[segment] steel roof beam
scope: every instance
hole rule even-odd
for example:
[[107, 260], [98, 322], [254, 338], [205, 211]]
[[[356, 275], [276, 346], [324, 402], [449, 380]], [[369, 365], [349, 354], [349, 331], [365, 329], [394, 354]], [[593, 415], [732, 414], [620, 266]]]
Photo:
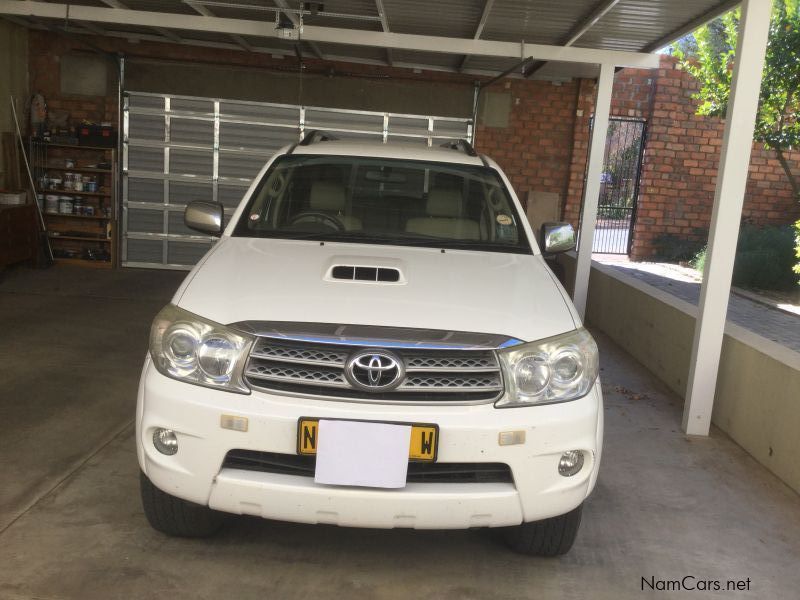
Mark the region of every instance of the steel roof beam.
[[[285, 8], [273, 6], [266, 6], [259, 4], [246, 4], [228, 1], [206, 0], [182, 0], [187, 4], [198, 4], [204, 6], [220, 7], [228, 9], [235, 9], [276, 13], [290, 13], [296, 15], [306, 15], [362, 21], [369, 21], [380, 22], [380, 16], [348, 13], [344, 13], [321, 10], [310, 10], [306, 7], [294, 9], [289, 7]], [[317, 4], [325, 5], [322, 2], [313, 2]]]
[[571, 46], [576, 42], [600, 20], [618, 4], [620, 0], [603, 0], [595, 6], [595, 8], [568, 33], [562, 45]]
[[33, 23], [27, 20], [18, 17], [8, 16], [4, 16], [3, 18], [8, 21], [14, 24], [24, 27], [33, 27]]
[[106, 30], [103, 29], [89, 22], [80, 22], [79, 25], [90, 32], [95, 35], [102, 36], [106, 35]]
[[[106, 29], [103, 36], [134, 40], [163, 42], [163, 37], [155, 34], [136, 33]], [[181, 45], [235, 50], [240, 49], [238, 45], [231, 42], [215, 42], [184, 37]], [[340, 55], [326, 54], [326, 59], [330, 61], [380, 66], [385, 66], [385, 61], [381, 60], [362, 58]], [[422, 69], [439, 72], [450, 73], [458, 73], [457, 69], [439, 65], [430, 65], [400, 61], [395, 61], [394, 66], [399, 68], [412, 69]], [[251, 52], [261, 54], [268, 54], [278, 57], [296, 56], [293, 51], [285, 49], [251, 45]], [[0, 19], [5, 19], [33, 29], [53, 30], [44, 25], [44, 20], [37, 24], [19, 18], [0, 15]], [[488, 77], [496, 76], [496, 71], [492, 71], [480, 69], [466, 69], [465, 73]], [[82, 35], [90, 33], [84, 28], [77, 29], [69, 31], [70, 33]]]
[[192, 2], [187, 0], [185, 3], [186, 4], [200, 15], [212, 17], [217, 16], [205, 6], [196, 2]]
[[243, 49], [248, 52], [254, 52], [254, 47], [245, 40], [242, 36], [235, 34], [229, 34], [230, 39], [231, 39], [239, 46]]
[[5, 15], [2, 18], [14, 24], [24, 27], [32, 29], [43, 30], [49, 29], [39, 21], [30, 21], [26, 19]]
[[[529, 55], [537, 59], [592, 64], [609, 64], [625, 67], [658, 68], [659, 55], [621, 51], [495, 41], [337, 28], [304, 25], [304, 41], [409, 50], [424, 52], [483, 56], [520, 59]], [[69, 5], [69, 17], [77, 20], [135, 26], [154, 27], [232, 34], [266, 38], [280, 38], [280, 33], [258, 21], [169, 13], [126, 10], [79, 5]], [[0, 14], [30, 17], [64, 19], [67, 13], [67, 5], [26, 0], [0, 0]]]
[[654, 52], [664, 47], [674, 41], [694, 31], [703, 25], [736, 7], [741, 4], [741, 0], [727, 0], [722, 2], [714, 8], [704, 13], [683, 26], [676, 29], [659, 39], [646, 46], [642, 51], [647, 52]]
[[[390, 32], [388, 21], [386, 14], [385, 8], [383, 4], [383, 0], [375, 0], [376, 8], [378, 12], [380, 19], [381, 25], [384, 32]], [[392, 52], [390, 48], [386, 48], [387, 62], [389, 66], [393, 66], [393, 61]]]
[[[162, 36], [153, 34], [139, 33], [134, 33], [109, 29], [105, 31], [104, 35], [108, 37], [121, 38], [130, 40], [163, 42]], [[211, 48], [236, 50], [242, 48], [239, 44], [232, 42], [215, 42], [204, 40], [199, 40], [188, 38], [182, 38], [182, 45], [186, 45]], [[277, 48], [249, 46], [252, 53], [269, 54], [283, 57], [295, 55], [293, 51]], [[89, 32], [83, 30], [72, 32], [75, 33], [84, 34]]]
[[183, 38], [182, 38], [174, 32], [168, 29], [161, 27], [153, 27], [153, 29], [166, 38], [171, 41], [175, 43], [183, 43]]
[[[620, 0], [602, 0], [575, 26], [569, 32], [563, 39], [561, 45], [569, 47], [579, 40], [592, 27], [618, 4]], [[524, 77], [529, 77], [542, 68], [546, 63], [546, 61], [536, 61], [525, 70]]]
[[[186, 0], [185, 3], [199, 14], [205, 16], [212, 17], [216, 16], [212, 11], [205, 6], [196, 2]], [[229, 34], [228, 37], [241, 48], [248, 52], [253, 52], [252, 46], [244, 40], [241, 36], [233, 34]]]
[[[153, 29], [166, 39], [175, 43], [181, 43], [183, 42], [182, 38], [175, 33], [162, 27], [153, 27]], [[128, 6], [118, 0], [100, 0], [102, 3], [111, 8], [121, 10], [129, 10]], [[72, 15], [72, 11], [70, 11], [70, 18], [74, 18]], [[89, 25], [83, 25], [88, 29]]]
[[[478, 23], [473, 39], [478, 40], [482, 34], [493, 6], [495, 0], [486, 0], [484, 6], [481, 17]], [[465, 55], [462, 60], [458, 70], [463, 72], [470, 57], [469, 55]]]
[[[303, 32], [300, 32], [301, 19], [292, 11], [290, 10], [284, 13], [298, 31], [300, 37], [299, 40], [308, 44], [312, 51], [319, 59], [324, 60], [325, 58], [318, 46], [312, 41], [307, 39]], [[274, 0], [276, 6], [283, 9], [290, 9], [286, 0]], [[303, 24], [304, 32], [307, 26]]]

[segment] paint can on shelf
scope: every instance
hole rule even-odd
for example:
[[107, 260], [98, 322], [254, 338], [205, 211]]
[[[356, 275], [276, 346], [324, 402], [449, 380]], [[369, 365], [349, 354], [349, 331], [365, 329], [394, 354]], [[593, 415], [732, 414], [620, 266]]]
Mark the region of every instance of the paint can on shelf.
[[51, 214], [55, 214], [59, 212], [59, 195], [54, 195], [48, 194], [45, 198], [45, 212]]
[[73, 210], [73, 202], [72, 197], [68, 196], [60, 196], [58, 206], [58, 214], [72, 214]]

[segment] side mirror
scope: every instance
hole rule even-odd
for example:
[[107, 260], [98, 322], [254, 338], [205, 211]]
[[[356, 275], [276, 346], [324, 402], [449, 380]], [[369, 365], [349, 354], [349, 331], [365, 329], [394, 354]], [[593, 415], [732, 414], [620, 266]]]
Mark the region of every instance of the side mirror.
[[224, 229], [224, 209], [223, 204], [206, 201], [193, 201], [188, 204], [184, 213], [184, 222], [186, 226], [194, 230], [214, 236], [220, 236]]
[[574, 249], [576, 245], [576, 234], [571, 224], [562, 222], [548, 222], [542, 224], [541, 231], [541, 239], [544, 253], [559, 253]]

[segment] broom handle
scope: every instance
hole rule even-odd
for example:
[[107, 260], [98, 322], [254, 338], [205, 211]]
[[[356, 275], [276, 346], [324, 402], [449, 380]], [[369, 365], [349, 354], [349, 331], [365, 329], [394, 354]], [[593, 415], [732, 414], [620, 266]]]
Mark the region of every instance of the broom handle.
[[47, 232], [46, 224], [39, 205], [36, 187], [32, 175], [17, 115], [14, 98], [12, 95], [10, 99], [13, 117], [15, 123], [17, 136], [22, 153], [30, 185], [33, 195], [33, 199], [42, 229], [47, 243], [47, 247], [50, 259], [53, 260], [54, 256]]

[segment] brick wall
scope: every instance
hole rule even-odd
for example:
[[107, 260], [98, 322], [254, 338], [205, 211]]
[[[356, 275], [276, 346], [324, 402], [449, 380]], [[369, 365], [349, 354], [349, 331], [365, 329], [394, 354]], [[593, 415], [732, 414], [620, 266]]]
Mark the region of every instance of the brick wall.
[[[656, 78], [645, 158], [642, 173], [638, 214], [634, 235], [632, 258], [647, 259], [657, 252], [658, 240], [665, 235], [702, 243], [707, 239], [723, 134], [724, 122], [719, 118], [702, 117], [695, 114], [697, 102], [691, 97], [698, 89], [698, 81], [681, 69], [675, 58], [663, 57]], [[761, 144], [754, 142], [743, 210], [743, 221], [760, 225], [783, 224], [800, 218], [800, 205], [792, 196], [791, 188], [773, 152], [765, 150]], [[788, 156], [794, 165], [800, 165], [800, 153], [796, 152]]]
[[[558, 193], [563, 199], [570, 175], [572, 145], [577, 97], [579, 82], [559, 84], [542, 81], [525, 81], [516, 79], [507, 81], [505, 88], [511, 95], [512, 108], [507, 127], [489, 127], [479, 124], [476, 137], [476, 150], [495, 159], [511, 181], [521, 201], [525, 203], [530, 190]], [[503, 85], [495, 84], [502, 90]]]
[[[676, 59], [664, 56], [658, 71], [625, 69], [616, 74], [612, 100], [612, 116], [643, 118], [648, 121], [648, 133], [641, 175], [639, 200], [630, 258], [637, 260], [653, 259], [665, 236], [700, 244], [707, 240], [724, 126], [723, 119], [696, 116], [697, 101], [691, 97], [698, 89], [698, 82], [681, 68]], [[742, 221], [759, 225], [786, 224], [800, 218], [800, 205], [792, 196], [791, 188], [773, 152], [764, 149], [761, 144], [754, 143], [743, 211]], [[588, 123], [594, 100], [594, 83], [584, 82], [586, 93], [582, 93], [578, 108], [582, 115], [576, 118], [571, 173], [564, 214], [566, 219], [578, 225], [588, 147]], [[800, 151], [787, 156], [796, 167], [800, 167]]]
[[[68, 53], [78, 51], [86, 52], [87, 48], [65, 38], [32, 29], [29, 34], [29, 77], [31, 93], [41, 93], [46, 97], [49, 112], [68, 111], [71, 123], [86, 120], [95, 122], [110, 121], [116, 126], [117, 110], [116, 77], [114, 73], [110, 73], [110, 78], [113, 82], [108, 86], [109, 94], [105, 96], [68, 95], [61, 93], [60, 68], [61, 57]], [[101, 39], [92, 39], [93, 44]], [[113, 65], [109, 63], [111, 70]]]

